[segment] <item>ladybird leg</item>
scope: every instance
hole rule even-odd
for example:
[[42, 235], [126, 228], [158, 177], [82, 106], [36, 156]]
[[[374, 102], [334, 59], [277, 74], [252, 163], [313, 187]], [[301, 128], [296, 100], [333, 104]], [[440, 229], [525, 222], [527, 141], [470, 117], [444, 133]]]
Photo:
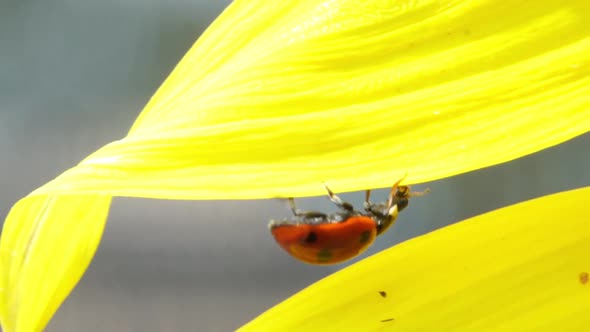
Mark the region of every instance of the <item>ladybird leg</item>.
[[365, 205], [373, 205], [370, 202], [370, 200], [371, 190], [366, 190], [365, 197]]
[[425, 190], [418, 192], [414, 191], [410, 191], [409, 194], [410, 197], [418, 197], [423, 196], [430, 193], [431, 191], [431, 189], [430, 188], [426, 188]]
[[354, 212], [354, 208], [353, 205], [347, 202], [343, 201], [336, 195], [330, 190], [328, 186], [324, 184], [325, 187], [328, 192], [329, 198], [330, 200], [340, 208], [346, 211], [350, 212]]
[[380, 218], [384, 218], [385, 217], [384, 212], [382, 212], [378, 205], [376, 205], [370, 202], [370, 198], [371, 190], [367, 190], [365, 194], [365, 198], [364, 207], [365, 211], [371, 214]]
[[296, 207], [294, 200], [294, 198], [290, 197], [288, 200], [289, 206], [293, 214], [296, 216], [300, 213], [299, 212]]
[[365, 194], [365, 198], [364, 207], [365, 211], [372, 212], [373, 208], [373, 204], [370, 201], [371, 190], [366, 190]]
[[311, 219], [327, 219], [327, 215], [323, 213], [314, 211], [304, 211], [297, 209], [294, 200], [294, 198], [288, 198], [288, 202], [291, 209], [294, 215], [300, 217]]

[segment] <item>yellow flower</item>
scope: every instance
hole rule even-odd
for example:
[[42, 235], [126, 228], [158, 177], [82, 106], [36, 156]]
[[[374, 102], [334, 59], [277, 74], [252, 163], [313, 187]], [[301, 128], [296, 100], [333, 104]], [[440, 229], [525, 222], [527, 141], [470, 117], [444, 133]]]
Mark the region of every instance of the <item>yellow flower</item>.
[[[4, 332], [41, 331], [81, 276], [97, 248], [113, 195], [178, 199], [255, 198], [322, 195], [321, 181], [328, 181], [339, 192], [388, 186], [391, 179], [408, 172], [407, 183], [425, 182], [511, 160], [581, 135], [590, 129], [590, 4], [587, 0], [522, 2], [518, 0], [493, 1], [291, 0], [279, 1], [235, 0], [196, 43], [148, 103], [126, 137], [101, 148], [74, 167], [19, 201], [8, 214], [0, 241], [0, 319]], [[462, 231], [474, 223], [464, 223], [428, 236], [436, 242], [485, 239], [485, 233]], [[424, 239], [399, 247], [379, 257], [395, 260], [398, 251], [410, 250], [429, 260]], [[367, 276], [379, 258], [352, 267], [359, 272], [332, 278], [338, 283], [350, 276]], [[512, 229], [510, 245], [517, 245], [520, 230], [517, 216], [509, 213]], [[351, 299], [324, 298], [333, 309]], [[458, 305], [456, 314], [471, 318], [472, 311]], [[497, 232], [507, 225], [487, 221], [485, 225]], [[434, 321], [438, 311], [430, 310], [421, 318]], [[488, 273], [489, 291], [500, 285]], [[536, 317], [523, 312], [522, 319], [532, 323]], [[298, 323], [288, 314], [281, 324]], [[588, 239], [578, 228], [578, 240]], [[259, 324], [269, 324], [266, 315]], [[505, 321], [490, 321], [495, 324], [510, 324]], [[563, 249], [560, 256], [574, 253]], [[334, 310], [325, 317], [339, 315]], [[416, 298], [429, 298], [417, 292]], [[547, 233], [550, 227], [538, 227]], [[395, 269], [389, 263], [383, 269]]]

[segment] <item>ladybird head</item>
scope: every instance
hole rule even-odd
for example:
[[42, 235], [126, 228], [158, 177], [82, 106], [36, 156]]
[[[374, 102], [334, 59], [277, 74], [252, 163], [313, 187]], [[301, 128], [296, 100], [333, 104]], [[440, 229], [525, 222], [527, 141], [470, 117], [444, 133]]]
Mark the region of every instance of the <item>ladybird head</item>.
[[429, 192], [428, 189], [423, 192], [411, 192], [409, 186], [399, 185], [403, 178], [395, 183], [392, 188], [387, 201], [383, 203], [375, 204], [370, 203], [369, 199], [370, 197], [370, 190], [366, 191], [365, 207], [365, 211], [374, 218], [377, 225], [377, 236], [388, 230], [395, 222], [399, 213], [408, 206], [410, 197], [423, 195]]

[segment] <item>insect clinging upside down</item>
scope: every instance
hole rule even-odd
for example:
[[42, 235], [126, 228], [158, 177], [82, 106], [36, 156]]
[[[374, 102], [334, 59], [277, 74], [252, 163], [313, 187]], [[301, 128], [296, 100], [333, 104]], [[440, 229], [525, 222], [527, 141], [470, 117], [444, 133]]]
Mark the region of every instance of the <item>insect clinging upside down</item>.
[[341, 210], [333, 215], [314, 211], [302, 211], [297, 209], [293, 198], [288, 199], [294, 218], [288, 220], [278, 221], [272, 220], [269, 225], [270, 230], [277, 243], [292, 256], [306, 263], [326, 265], [340, 263], [350, 259], [362, 253], [372, 244], [377, 236], [382, 234], [394, 224], [400, 211], [408, 206], [410, 197], [422, 196], [430, 191], [428, 189], [422, 192], [411, 192], [409, 186], [399, 185], [403, 178], [394, 183], [386, 202], [375, 204], [370, 202], [370, 189], [366, 192], [363, 212], [355, 210], [352, 204], [343, 201], [326, 186], [330, 200]]

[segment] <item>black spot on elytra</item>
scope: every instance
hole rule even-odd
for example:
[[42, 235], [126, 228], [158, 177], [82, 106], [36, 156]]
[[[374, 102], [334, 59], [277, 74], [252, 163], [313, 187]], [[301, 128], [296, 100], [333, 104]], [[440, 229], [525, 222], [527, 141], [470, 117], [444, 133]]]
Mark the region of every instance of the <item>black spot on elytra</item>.
[[395, 319], [393, 318], [387, 318], [389, 319], [384, 319], [380, 321], [382, 322], [387, 322], [392, 321]]
[[361, 244], [365, 243], [369, 240], [371, 235], [371, 231], [364, 231], [363, 233], [362, 231], [360, 238], [360, 242]]
[[317, 241], [317, 234], [314, 232], [309, 232], [309, 233], [305, 239], [304, 240], [305, 243], [313, 243]]
[[379, 293], [383, 298], [387, 297], [387, 293], [384, 291], [379, 291]]
[[317, 255], [317, 258], [319, 262], [329, 262], [332, 258], [332, 254], [331, 250], [327, 249], [323, 249], [319, 251]]

